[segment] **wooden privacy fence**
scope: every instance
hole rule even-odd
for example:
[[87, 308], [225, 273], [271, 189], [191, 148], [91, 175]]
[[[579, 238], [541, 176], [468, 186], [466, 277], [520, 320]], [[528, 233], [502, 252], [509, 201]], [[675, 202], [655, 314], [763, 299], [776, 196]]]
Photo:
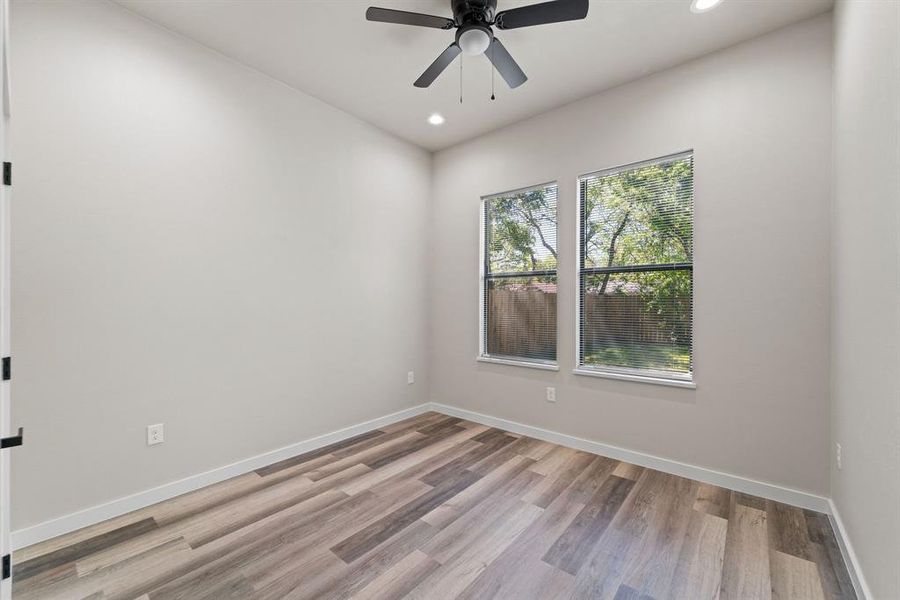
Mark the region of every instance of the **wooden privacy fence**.
[[487, 354], [512, 356], [551, 360], [556, 359], [556, 340], [557, 294], [537, 289], [521, 289], [496, 288], [487, 290]]
[[[489, 354], [554, 359], [556, 354], [557, 293], [537, 289], [523, 289], [496, 288], [487, 290], [487, 350]], [[672, 344], [673, 328], [669, 322], [648, 308], [646, 300], [640, 296], [633, 295], [588, 293], [584, 298], [583, 309], [586, 325], [583, 332], [585, 348], [618, 344], [627, 345], [644, 344]], [[682, 323], [680, 335], [688, 335], [689, 323]]]

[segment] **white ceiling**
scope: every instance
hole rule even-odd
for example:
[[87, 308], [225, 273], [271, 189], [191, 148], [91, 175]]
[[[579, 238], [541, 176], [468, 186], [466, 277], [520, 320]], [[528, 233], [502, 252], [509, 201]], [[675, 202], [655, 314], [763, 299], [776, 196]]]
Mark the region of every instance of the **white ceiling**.
[[[369, 4], [452, 17], [448, 0], [116, 0], [129, 9], [394, 134], [430, 150], [440, 149], [524, 118], [829, 10], [833, 0], [725, 0], [717, 9], [697, 15], [689, 10], [690, 0], [592, 0], [587, 20], [506, 31], [498, 35], [530, 79], [516, 90], [509, 90], [498, 75], [495, 80], [496, 100], [491, 102], [491, 70], [485, 57], [463, 57], [463, 104], [459, 104], [460, 66], [454, 62], [429, 89], [414, 88], [412, 82], [453, 39], [452, 31], [367, 22], [363, 16]], [[427, 124], [426, 116], [437, 111], [448, 119], [440, 128]], [[534, 2], [499, 0], [499, 10]]]

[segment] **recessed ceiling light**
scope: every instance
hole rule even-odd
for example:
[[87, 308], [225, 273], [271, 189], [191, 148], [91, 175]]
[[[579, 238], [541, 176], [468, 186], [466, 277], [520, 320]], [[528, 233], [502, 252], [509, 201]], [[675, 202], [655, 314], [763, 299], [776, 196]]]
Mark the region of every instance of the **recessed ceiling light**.
[[428, 117], [427, 121], [432, 125], [439, 126], [445, 122], [445, 118], [441, 115], [437, 113], [433, 113]]
[[700, 13], [708, 11], [714, 8], [721, 3], [722, 0], [693, 0], [691, 6], [691, 11], [695, 13]]

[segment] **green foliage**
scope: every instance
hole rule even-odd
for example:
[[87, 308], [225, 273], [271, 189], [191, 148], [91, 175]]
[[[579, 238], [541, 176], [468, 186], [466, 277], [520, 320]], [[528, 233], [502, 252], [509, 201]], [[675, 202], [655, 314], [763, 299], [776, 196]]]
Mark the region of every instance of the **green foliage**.
[[612, 366], [683, 372], [687, 372], [690, 368], [690, 361], [691, 349], [687, 346], [680, 346], [656, 344], [616, 344], [594, 349], [585, 354], [585, 360], [586, 364], [601, 364], [607, 366]]
[[585, 182], [584, 231], [584, 258], [586, 266], [641, 265], [692, 262], [693, 216], [693, 178], [691, 159], [678, 159], [596, 178]]
[[491, 272], [556, 270], [556, 198], [555, 189], [545, 187], [493, 198], [487, 202], [487, 248]]
[[[583, 258], [585, 267], [642, 266], [693, 262], [693, 167], [691, 158], [682, 158], [590, 179], [583, 183], [584, 205], [584, 223]], [[689, 370], [689, 358], [683, 361], [681, 349], [690, 346], [691, 336], [692, 270], [652, 271], [636, 273], [608, 273], [586, 279], [586, 288], [604, 297], [636, 296], [641, 298], [645, 313], [652, 316], [659, 334], [671, 344], [673, 356], [659, 357], [658, 366], [666, 369]], [[594, 353], [598, 359], [614, 350], [625, 352], [630, 346], [619, 344]]]

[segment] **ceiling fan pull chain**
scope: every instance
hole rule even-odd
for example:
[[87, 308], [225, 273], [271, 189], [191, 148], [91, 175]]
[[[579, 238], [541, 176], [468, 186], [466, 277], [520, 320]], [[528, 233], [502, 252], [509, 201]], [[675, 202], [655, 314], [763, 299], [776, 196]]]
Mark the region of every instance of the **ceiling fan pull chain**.
[[461, 105], [463, 102], [463, 90], [462, 67], [463, 59], [460, 55], [460, 67], [459, 74], [460, 72], [459, 87], [459, 95], [460, 93], [459, 101]]
[[493, 42], [490, 47], [491, 55], [491, 65], [490, 69], [491, 75], [491, 92], [492, 90], [491, 99], [492, 101], [495, 100], [494, 85], [494, 72], [495, 70], [493, 66], [494, 62], [494, 47]]

